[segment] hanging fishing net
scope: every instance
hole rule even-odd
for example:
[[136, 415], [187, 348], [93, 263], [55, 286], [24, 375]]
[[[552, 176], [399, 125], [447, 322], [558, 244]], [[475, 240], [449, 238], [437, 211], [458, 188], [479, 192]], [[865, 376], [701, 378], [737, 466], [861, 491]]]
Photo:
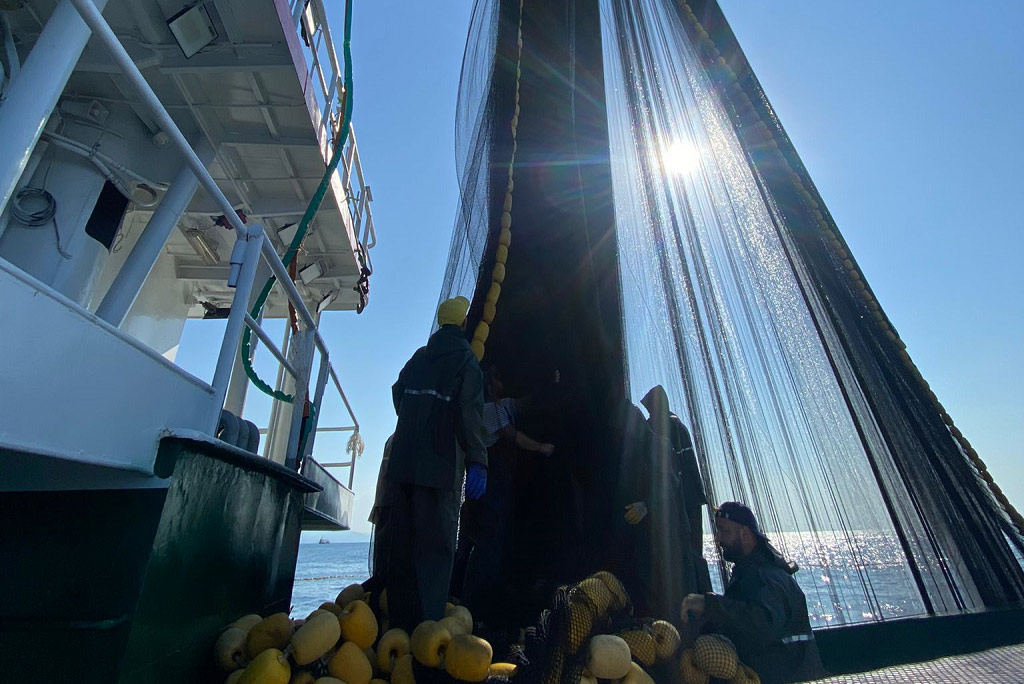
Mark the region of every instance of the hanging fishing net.
[[[485, 359], [501, 367], [511, 395], [535, 398], [536, 412], [524, 412], [522, 430], [556, 444], [557, 460], [521, 469], [511, 574], [548, 580], [546, 601], [556, 586], [578, 580], [614, 556], [624, 476], [644, 453], [630, 448], [625, 425], [644, 423], [635, 403], [656, 384], [666, 388], [670, 406], [692, 433], [702, 481], [710, 501], [740, 500], [754, 508], [766, 533], [785, 556], [795, 561], [814, 627], [1004, 605], [1024, 599], [1024, 575], [1011, 547], [1022, 548], [1018, 517], [918, 373], [860, 272], [713, 0], [479, 0], [474, 7], [461, 83], [457, 135], [461, 198], [441, 297], [471, 296], [470, 332], [481, 319], [489, 322]], [[728, 574], [711, 541], [712, 518], [705, 519], [705, 552], [718, 591]], [[640, 564], [663, 565], [662, 578], [680, 571], [655, 543]], [[499, 299], [487, 299], [496, 263], [508, 258]], [[511, 212], [511, 244], [499, 242], [502, 211]]]

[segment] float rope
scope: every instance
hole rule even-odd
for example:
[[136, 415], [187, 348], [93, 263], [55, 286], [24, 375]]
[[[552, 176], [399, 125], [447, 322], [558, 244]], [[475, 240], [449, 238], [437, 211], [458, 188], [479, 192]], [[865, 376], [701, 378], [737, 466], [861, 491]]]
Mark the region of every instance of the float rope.
[[520, 112], [520, 93], [521, 65], [523, 42], [522, 26], [523, 12], [523, 0], [520, 0], [517, 33], [517, 53], [515, 69], [514, 111], [510, 122], [511, 138], [511, 153], [508, 168], [508, 182], [500, 222], [500, 227], [491, 284], [485, 299], [482, 316], [474, 331], [471, 347], [478, 361], [482, 360], [485, 352], [485, 344], [490, 331], [490, 325], [496, 316], [496, 305], [501, 293], [501, 285], [504, 280], [509, 246], [511, 241], [512, 209], [515, 159], [517, 150], [517, 131]]
[[[297, 254], [312, 221], [315, 217], [330, 186], [332, 177], [338, 167], [349, 132], [352, 115], [352, 79], [351, 50], [352, 0], [346, 3], [343, 50], [344, 68], [344, 89], [342, 94], [343, 114], [342, 125], [336, 140], [333, 154], [328, 164], [324, 175], [302, 218], [298, 228], [282, 260], [284, 266], [288, 267]], [[243, 335], [241, 345], [242, 363], [247, 376], [258, 389], [276, 399], [286, 403], [293, 403], [294, 396], [274, 389], [259, 377], [252, 365], [251, 354], [251, 330], [246, 326]], [[250, 314], [254, 320], [258, 320], [261, 312], [276, 282], [276, 277], [271, 276], [266, 282], [255, 303]]]
[[766, 125], [739, 81], [739, 77], [722, 56], [714, 42], [686, 2], [679, 3], [698, 38], [700, 46], [723, 77], [728, 81], [733, 92], [733, 102], [739, 118], [756, 121], [745, 136], [748, 143], [761, 143], [766, 147], [774, 162], [779, 163], [789, 170], [791, 179], [801, 200], [810, 212], [837, 260], [841, 262], [855, 289], [859, 292], [875, 321], [888, 339], [898, 347], [898, 355], [911, 376], [918, 382], [954, 439], [990, 492], [1008, 516], [1020, 534], [1024, 535], [1024, 518], [1008, 499], [997, 484], [977, 452], [958, 428], [907, 352], [907, 346], [900, 338], [867, 284], [838, 229], [821, 212], [819, 203], [805, 183], [803, 175], [794, 169], [786, 155], [781, 152], [773, 130]]

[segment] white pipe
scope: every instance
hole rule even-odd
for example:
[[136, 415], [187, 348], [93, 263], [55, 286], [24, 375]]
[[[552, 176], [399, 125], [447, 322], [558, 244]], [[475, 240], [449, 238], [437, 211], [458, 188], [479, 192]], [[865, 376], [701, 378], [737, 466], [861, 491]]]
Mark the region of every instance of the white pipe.
[[[61, 0], [40, 34], [31, 52], [22, 66], [17, 79], [10, 83], [4, 103], [0, 107], [0, 166], [0, 207], [5, 207], [13, 195], [34, 148], [91, 34], [88, 26], [84, 23], [69, 0]], [[89, 0], [89, 4], [98, 16], [108, 0]]]
[[138, 94], [144, 106], [150, 110], [159, 125], [183, 155], [204, 189], [215, 201], [238, 236], [244, 238], [250, 230], [238, 217], [233, 208], [166, 110], [125, 49], [104, 19], [96, 3], [105, 3], [106, 0], [62, 0], [62, 2], [71, 2], [94, 33], [96, 37], [109, 51], [112, 57]]
[[[175, 176], [174, 180], [119, 271], [97, 310], [96, 315], [115, 326], [120, 326], [159, 257], [167, 241], [188, 204], [191, 200], [198, 186], [198, 180], [187, 165], [183, 164]], [[214, 156], [213, 148], [203, 140], [197, 145], [196, 152], [207, 164]], [[54, 139], [56, 145], [61, 143]]]
[[218, 358], [212, 383], [214, 394], [210, 415], [209, 432], [215, 434], [225, 399], [235, 356], [240, 353], [239, 347], [247, 309], [252, 291], [256, 272], [260, 259], [260, 249], [266, 238], [261, 225], [250, 226], [248, 237], [238, 236], [237, 240], [245, 242], [245, 253]]
[[[153, 198], [152, 202], [144, 203], [136, 200], [131, 190], [126, 184], [124, 179], [116, 174], [108, 165], [106, 160], [97, 154], [91, 153], [90, 148], [85, 148], [56, 139], [51, 139], [48, 134], [43, 133], [42, 139], [47, 140], [55, 146], [87, 159], [111, 182], [124, 197], [143, 207], [152, 207], [157, 204], [156, 191], [150, 187]], [[142, 187], [149, 184], [140, 183], [138, 187]]]
[[151, 180], [135, 172], [114, 159], [79, 141], [56, 133], [45, 132], [40, 136], [46, 140], [53, 142], [62, 148], [93, 160], [97, 159], [107, 166], [112, 168], [136, 181], [157, 189], [165, 190], [170, 186], [166, 183]]

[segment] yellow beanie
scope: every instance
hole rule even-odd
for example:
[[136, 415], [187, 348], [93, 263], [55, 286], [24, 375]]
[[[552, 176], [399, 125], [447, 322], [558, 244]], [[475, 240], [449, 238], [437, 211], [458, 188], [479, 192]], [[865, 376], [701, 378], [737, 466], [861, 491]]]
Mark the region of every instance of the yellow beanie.
[[444, 301], [440, 305], [437, 312], [438, 325], [461, 325], [466, 318], [470, 304], [469, 299], [459, 296]]

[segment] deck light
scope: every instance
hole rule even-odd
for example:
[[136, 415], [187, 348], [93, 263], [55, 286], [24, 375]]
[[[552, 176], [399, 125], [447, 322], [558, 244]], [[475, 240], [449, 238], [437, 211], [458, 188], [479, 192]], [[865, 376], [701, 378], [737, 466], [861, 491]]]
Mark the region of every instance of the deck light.
[[220, 258], [215, 245], [206, 236], [202, 231], [195, 229], [186, 230], [184, 235], [191, 246], [207, 265], [216, 265], [220, 263]]
[[323, 268], [320, 262], [314, 262], [301, 270], [300, 270], [298, 274], [303, 283], [307, 285], [319, 277], [323, 274]]
[[190, 58], [215, 40], [218, 36], [217, 31], [211, 20], [208, 12], [202, 4], [198, 4], [183, 10], [168, 20], [167, 25], [186, 58]]

